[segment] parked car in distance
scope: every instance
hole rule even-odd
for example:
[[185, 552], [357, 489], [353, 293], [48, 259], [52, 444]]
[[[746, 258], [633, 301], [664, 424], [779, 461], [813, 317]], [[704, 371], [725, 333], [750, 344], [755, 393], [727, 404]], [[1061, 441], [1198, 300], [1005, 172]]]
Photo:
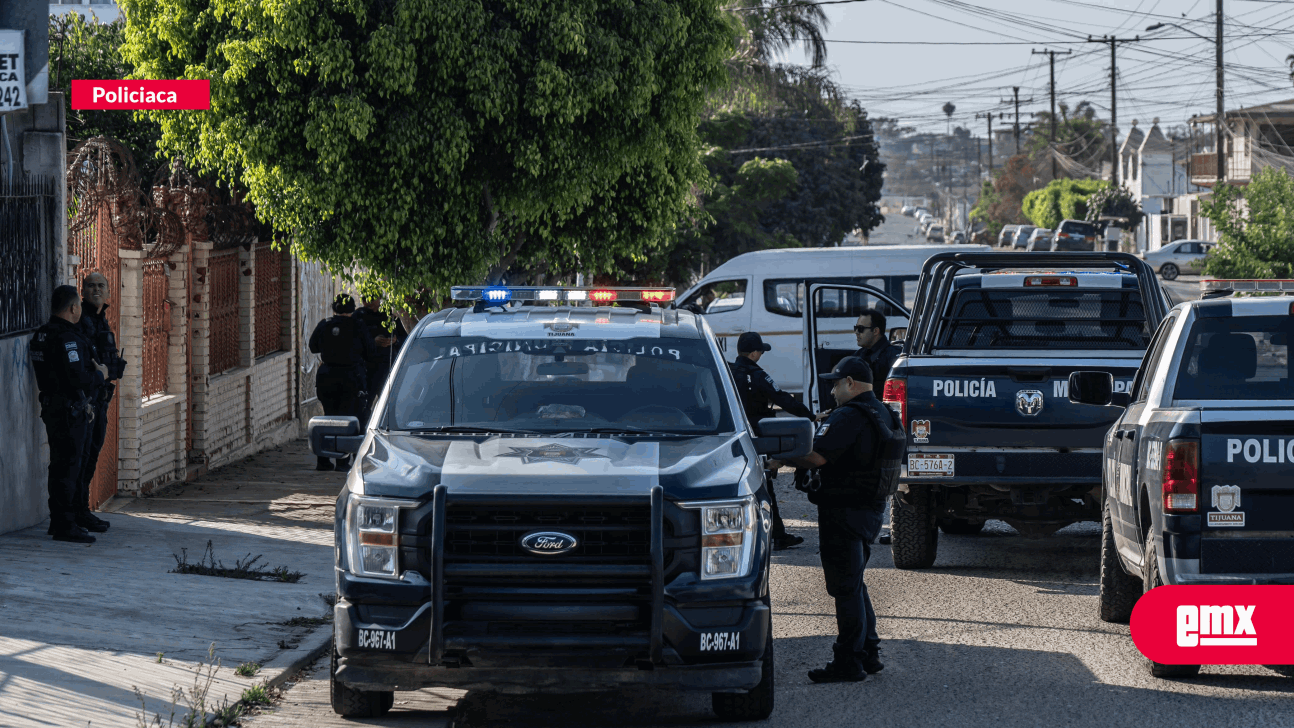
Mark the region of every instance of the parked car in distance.
[[901, 214], [909, 217], [913, 216], [914, 212], [914, 207], [910, 205], [906, 205], [901, 208]]
[[1043, 228], [1036, 228], [1030, 235], [1028, 239], [1026, 248], [1029, 252], [1042, 251], [1046, 251], [1051, 249], [1052, 235], [1052, 230]]
[[927, 242], [934, 243], [941, 243], [945, 242], [944, 229], [943, 225], [937, 224], [933, 224], [927, 229], [926, 234]]
[[950, 244], [964, 244], [968, 242], [966, 235], [963, 231], [954, 231], [948, 238], [947, 242]]
[[1012, 245], [1013, 249], [1026, 249], [1028, 244], [1029, 237], [1037, 227], [1029, 225], [1022, 225], [1017, 227], [1012, 240]]
[[1171, 243], [1156, 250], [1145, 253], [1141, 257], [1154, 268], [1164, 280], [1174, 280], [1183, 272], [1190, 274], [1198, 274], [1209, 251], [1215, 244], [1206, 241], [1184, 240]]
[[1101, 238], [1101, 232], [1096, 224], [1084, 221], [1072, 220], [1063, 220], [1056, 230], [1051, 247], [1052, 251], [1075, 252], [1097, 251], [1097, 240]]
[[1010, 246], [1014, 238], [1014, 234], [1019, 225], [1005, 225], [999, 234], [997, 243], [999, 247], [1005, 247]]

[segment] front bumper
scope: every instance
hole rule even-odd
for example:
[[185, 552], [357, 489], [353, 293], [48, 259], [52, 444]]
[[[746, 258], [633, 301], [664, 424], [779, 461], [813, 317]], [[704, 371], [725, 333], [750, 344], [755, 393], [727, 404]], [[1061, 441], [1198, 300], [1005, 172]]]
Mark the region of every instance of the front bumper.
[[749, 690], [758, 684], [771, 624], [767, 601], [768, 534], [757, 527], [753, 570], [747, 578], [702, 583], [694, 573], [673, 573], [671, 584], [665, 584], [662, 490], [655, 487], [651, 499], [650, 565], [622, 566], [551, 562], [445, 564], [443, 543], [448, 492], [437, 486], [431, 506], [430, 580], [392, 581], [361, 579], [339, 570], [334, 626], [339, 663], [336, 679], [361, 690], [409, 690], [435, 686], [520, 692], [585, 690], [629, 684], [667, 685], [714, 692]]

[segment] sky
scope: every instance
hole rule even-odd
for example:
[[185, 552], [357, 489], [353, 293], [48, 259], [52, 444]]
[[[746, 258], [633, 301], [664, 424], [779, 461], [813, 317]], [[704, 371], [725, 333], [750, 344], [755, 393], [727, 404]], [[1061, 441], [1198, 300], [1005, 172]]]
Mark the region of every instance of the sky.
[[[1019, 86], [1021, 123], [1028, 121], [1030, 113], [1049, 109], [1048, 57], [1031, 51], [1072, 51], [1055, 57], [1057, 100], [1072, 107], [1084, 99], [1095, 106], [1100, 119], [1110, 118], [1110, 44], [1086, 42], [1090, 35], [1142, 40], [1117, 44], [1117, 118], [1121, 136], [1134, 118], [1144, 130], [1158, 117], [1163, 127], [1185, 124], [1192, 115], [1211, 113], [1215, 107], [1215, 0], [947, 0], [840, 0], [822, 6], [830, 20], [827, 64], [851, 97], [859, 99], [874, 117], [891, 117], [924, 131], [944, 131], [947, 121], [940, 107], [951, 101], [956, 107], [951, 124], [965, 126], [978, 136], [985, 134], [987, 121], [975, 114], [1013, 112], [1012, 87]], [[1294, 52], [1294, 0], [1223, 0], [1226, 109], [1232, 109], [1294, 98], [1286, 56]], [[795, 49], [784, 57], [788, 63], [807, 63], [802, 52]], [[1184, 26], [1147, 31], [1147, 25], [1171, 22]]]

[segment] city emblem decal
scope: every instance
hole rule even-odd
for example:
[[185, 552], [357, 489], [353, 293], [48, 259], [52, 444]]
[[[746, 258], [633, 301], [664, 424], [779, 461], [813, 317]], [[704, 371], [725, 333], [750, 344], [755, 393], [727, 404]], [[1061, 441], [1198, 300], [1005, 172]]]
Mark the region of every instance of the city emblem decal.
[[911, 426], [912, 428], [913, 442], [920, 444], [928, 443], [928, 439], [931, 431], [931, 420], [914, 420]]
[[1021, 414], [1027, 416], [1036, 416], [1042, 411], [1044, 402], [1042, 392], [1037, 390], [1021, 390], [1016, 393], [1015, 402], [1017, 411]]
[[1214, 485], [1211, 490], [1211, 500], [1212, 506], [1221, 512], [1208, 512], [1207, 522], [1210, 527], [1243, 527], [1245, 523], [1245, 515], [1243, 511], [1237, 510], [1241, 503], [1240, 487], [1236, 485]]
[[560, 532], [539, 531], [529, 533], [521, 537], [520, 542], [521, 547], [532, 554], [541, 555], [558, 555], [568, 553], [576, 549], [579, 541], [572, 535]]
[[570, 464], [577, 464], [584, 459], [610, 459], [607, 455], [597, 453], [597, 448], [574, 448], [555, 443], [536, 447], [508, 447], [511, 452], [500, 454], [499, 457], [520, 458], [524, 464], [551, 462]]

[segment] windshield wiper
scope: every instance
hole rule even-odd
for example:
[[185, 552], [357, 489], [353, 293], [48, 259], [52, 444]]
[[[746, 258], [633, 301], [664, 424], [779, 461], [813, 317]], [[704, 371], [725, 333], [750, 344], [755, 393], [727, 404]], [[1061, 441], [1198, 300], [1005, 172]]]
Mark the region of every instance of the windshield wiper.
[[650, 430], [629, 426], [610, 426], [606, 427], [595, 427], [554, 434], [554, 437], [571, 436], [577, 436], [581, 434], [638, 434], [656, 436], [671, 436], [694, 437], [701, 436], [706, 433], [696, 433], [672, 431], [664, 431]]
[[479, 433], [502, 434], [541, 434], [533, 430], [500, 428], [480, 426], [442, 426], [434, 427], [411, 428], [408, 432], [420, 434], [431, 433]]

